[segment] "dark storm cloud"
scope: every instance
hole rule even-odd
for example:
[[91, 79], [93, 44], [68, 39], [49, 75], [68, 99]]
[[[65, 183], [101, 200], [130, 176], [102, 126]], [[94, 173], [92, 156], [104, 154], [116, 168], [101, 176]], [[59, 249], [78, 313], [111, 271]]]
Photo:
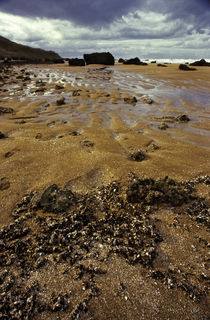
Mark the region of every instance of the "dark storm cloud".
[[162, 13], [169, 14], [169, 19], [181, 19], [195, 24], [197, 31], [210, 26], [210, 0], [128, 0], [35, 0], [0, 0], [0, 10], [10, 13], [20, 15], [43, 17], [65, 19], [73, 21], [77, 24], [84, 25], [93, 26], [93, 27], [106, 25], [135, 9], [149, 10]]
[[20, 15], [33, 16], [53, 18], [65, 19], [70, 20], [78, 24], [85, 25], [101, 26], [109, 23], [125, 14], [131, 10], [138, 8], [142, 1], [136, 0], [76, 0], [17, 0], [0, 0], [0, 10], [10, 13]]

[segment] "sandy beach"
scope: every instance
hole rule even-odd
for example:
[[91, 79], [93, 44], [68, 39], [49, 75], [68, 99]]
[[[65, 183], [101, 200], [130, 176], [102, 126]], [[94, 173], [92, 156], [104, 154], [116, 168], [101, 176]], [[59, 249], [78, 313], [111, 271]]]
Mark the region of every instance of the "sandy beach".
[[[109, 67], [100, 66], [70, 67], [66, 65], [36, 65], [14, 66], [3, 72], [0, 89], [0, 132], [5, 136], [0, 139], [0, 223], [3, 228], [0, 232], [1, 262], [1, 272], [4, 276], [4, 296], [8, 305], [14, 305], [15, 300], [23, 302], [22, 315], [16, 315], [20, 309], [11, 307], [15, 319], [67, 319], [90, 319], [94, 320], [135, 319], [209, 319], [207, 283], [209, 279], [207, 254], [209, 217], [210, 145], [210, 67], [196, 67], [196, 71], [188, 72], [179, 70], [177, 64], [168, 64], [165, 68], [152, 64], [145, 66], [129, 66], [117, 64]], [[12, 275], [16, 279], [9, 289], [5, 289]], [[51, 239], [57, 229], [56, 241]], [[51, 198], [54, 202], [54, 207], [49, 203]], [[18, 237], [11, 235], [21, 231]], [[21, 250], [29, 253], [22, 256]], [[32, 298], [31, 307], [27, 299]]]

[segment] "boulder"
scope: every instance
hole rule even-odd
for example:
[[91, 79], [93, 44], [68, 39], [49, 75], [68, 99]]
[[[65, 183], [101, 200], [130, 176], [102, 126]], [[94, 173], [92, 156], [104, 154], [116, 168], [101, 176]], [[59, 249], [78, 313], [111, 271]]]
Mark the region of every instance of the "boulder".
[[147, 63], [142, 62], [137, 56], [136, 58], [132, 58], [124, 61], [123, 63], [127, 65], [132, 65], [130, 64], [137, 65], [147, 65]]
[[121, 58], [117, 61], [120, 63], [124, 63], [126, 61], [122, 58]]
[[167, 67], [167, 65], [163, 64], [157, 64], [158, 67]]
[[190, 64], [192, 66], [210, 66], [210, 62], [206, 62], [204, 59], [200, 59], [202, 60], [196, 61]]
[[87, 65], [92, 64], [97, 64], [110, 65], [114, 65], [115, 61], [114, 58], [111, 53], [107, 52], [101, 52], [103, 53], [98, 53], [84, 54], [84, 58], [85, 62]]
[[69, 66], [85, 66], [85, 62], [84, 59], [74, 58], [70, 59], [69, 60]]
[[180, 70], [189, 71], [193, 71], [197, 69], [195, 68], [190, 68], [188, 65], [184, 64], [180, 64], [179, 67]]

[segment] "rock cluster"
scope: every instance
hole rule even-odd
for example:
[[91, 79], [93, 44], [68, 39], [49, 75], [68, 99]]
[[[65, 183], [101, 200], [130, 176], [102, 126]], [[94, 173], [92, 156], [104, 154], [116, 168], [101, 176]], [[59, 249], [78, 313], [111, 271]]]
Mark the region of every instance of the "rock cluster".
[[192, 66], [210, 66], [210, 62], [206, 62], [204, 59], [200, 59], [202, 60], [196, 61], [190, 64]]
[[[46, 312], [50, 314], [57, 313], [67, 310], [71, 320], [81, 318], [87, 313], [89, 301], [100, 294], [95, 277], [106, 273], [106, 268], [101, 267], [101, 262], [105, 266], [111, 254], [121, 255], [131, 264], [141, 264], [149, 277], [163, 283], [170, 289], [182, 290], [191, 298], [197, 301], [206, 294], [205, 287], [198, 287], [189, 281], [187, 275], [170, 268], [165, 272], [153, 267], [153, 262], [157, 255], [157, 246], [163, 239], [160, 232], [151, 216], [153, 209], [165, 205], [172, 207], [180, 214], [189, 215], [196, 223], [209, 224], [209, 217], [207, 205], [196, 195], [194, 187], [196, 183], [204, 182], [208, 184], [210, 179], [179, 183], [167, 177], [157, 180], [149, 179], [140, 179], [131, 174], [127, 187], [115, 182], [105, 187], [99, 188], [89, 194], [82, 195], [74, 194], [67, 188], [63, 190], [54, 184], [38, 192], [32, 192], [24, 197], [13, 213], [14, 221], [0, 230], [0, 314], [2, 319], [32, 319], [39, 314]], [[42, 294], [45, 289], [40, 277], [36, 277], [36, 281], [29, 280], [47, 268], [58, 268], [59, 264], [70, 267], [71, 276], [66, 281], [74, 279], [76, 287], [81, 286], [84, 293], [77, 296], [77, 302], [73, 303], [74, 297], [69, 290], [55, 293], [48, 292], [46, 300]], [[181, 205], [185, 206], [184, 212]], [[87, 260], [92, 262], [87, 264]]]

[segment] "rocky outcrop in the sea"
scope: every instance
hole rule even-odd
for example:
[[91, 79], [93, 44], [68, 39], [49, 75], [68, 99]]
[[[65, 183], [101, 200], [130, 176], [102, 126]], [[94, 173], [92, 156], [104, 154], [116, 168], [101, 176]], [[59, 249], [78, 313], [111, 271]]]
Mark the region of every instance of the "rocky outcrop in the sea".
[[68, 60], [69, 64], [69, 66], [85, 66], [85, 62], [84, 59], [74, 58]]
[[143, 62], [137, 57], [133, 58], [132, 58], [124, 61], [123, 64], [130, 65], [147, 65], [147, 63]]
[[87, 65], [92, 64], [97, 64], [110, 65], [114, 65], [115, 61], [113, 55], [109, 52], [104, 52], [100, 53], [96, 52], [97, 53], [85, 54], [84, 53], [84, 58], [85, 62]]
[[210, 62], [205, 61], [205, 59], [200, 59], [202, 60], [196, 61], [190, 64], [192, 66], [210, 66]]
[[179, 67], [180, 70], [189, 71], [195, 71], [196, 69], [197, 68], [192, 68], [185, 64], [180, 64]]

